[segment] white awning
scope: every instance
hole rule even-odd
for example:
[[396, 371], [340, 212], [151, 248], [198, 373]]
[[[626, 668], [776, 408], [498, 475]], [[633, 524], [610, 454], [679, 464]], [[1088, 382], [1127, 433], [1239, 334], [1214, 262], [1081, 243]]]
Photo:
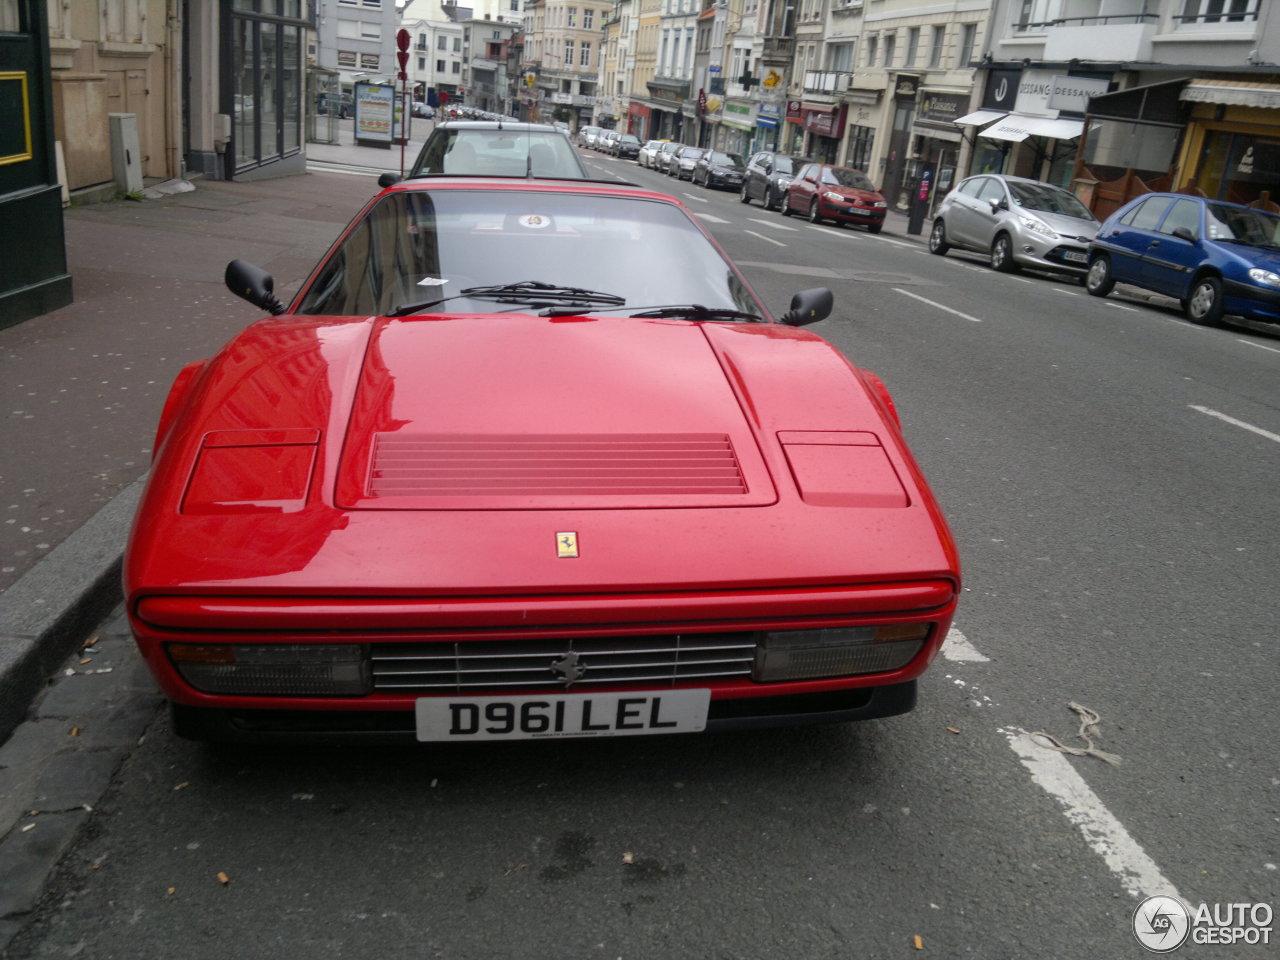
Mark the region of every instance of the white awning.
[[1056, 119], [1011, 113], [1002, 121], [979, 132], [978, 136], [1016, 142], [1024, 141], [1029, 136], [1037, 136], [1060, 140], [1070, 140], [1078, 138], [1084, 130], [1083, 121], [1071, 119]]
[[1194, 79], [1181, 91], [1180, 99], [1186, 101], [1268, 108], [1280, 108], [1280, 85], [1242, 81], [1203, 79]]
[[955, 120], [954, 123], [959, 125], [980, 126], [1002, 118], [1006, 116], [1006, 112], [1000, 111], [982, 109], [966, 115]]

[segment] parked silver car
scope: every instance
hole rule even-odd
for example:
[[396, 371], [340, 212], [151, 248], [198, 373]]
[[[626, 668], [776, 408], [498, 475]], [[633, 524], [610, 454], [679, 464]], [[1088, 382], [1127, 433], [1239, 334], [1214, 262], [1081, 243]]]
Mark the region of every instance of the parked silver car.
[[990, 174], [971, 177], [960, 182], [943, 200], [930, 231], [929, 250], [943, 256], [952, 246], [989, 254], [991, 268], [1004, 272], [1016, 272], [1021, 266], [1082, 274], [1088, 269], [1088, 246], [1098, 230], [1099, 222], [1075, 195], [1049, 183], [1005, 175]]
[[653, 168], [656, 155], [661, 148], [663, 144], [669, 142], [666, 140], [654, 139], [646, 141], [641, 148], [637, 157], [637, 162], [643, 167]]

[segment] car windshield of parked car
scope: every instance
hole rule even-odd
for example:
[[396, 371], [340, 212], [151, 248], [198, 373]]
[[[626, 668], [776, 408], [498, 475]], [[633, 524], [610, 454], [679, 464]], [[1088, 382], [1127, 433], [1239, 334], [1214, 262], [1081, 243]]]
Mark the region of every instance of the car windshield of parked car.
[[386, 315], [404, 306], [448, 299], [447, 303], [412, 311], [431, 314], [529, 311], [527, 303], [515, 305], [458, 295], [471, 288], [533, 281], [616, 296], [635, 309], [676, 304], [699, 304], [712, 309], [742, 311], [763, 318], [762, 309], [744, 282], [683, 209], [668, 202], [621, 197], [522, 190], [394, 190], [378, 200], [309, 280], [297, 312], [309, 315]]
[[716, 164], [720, 165], [741, 167], [743, 165], [741, 157], [735, 154], [730, 154], [718, 151], [711, 151], [707, 159], [709, 164]]
[[532, 175], [555, 178], [585, 179], [587, 175], [569, 141], [558, 131], [532, 131], [516, 129], [444, 127], [435, 131], [424, 146], [411, 172], [411, 177], [435, 174], [525, 176], [532, 170]]
[[801, 164], [808, 161], [799, 160], [785, 155], [780, 155], [774, 158], [774, 165], [773, 172], [777, 174], [789, 175], [793, 175]]
[[701, 157], [705, 152], [703, 149], [694, 147], [686, 147], [680, 154], [682, 159], [691, 160], [695, 160]]
[[1084, 204], [1069, 192], [1047, 184], [1013, 181], [1006, 181], [1015, 203], [1025, 209], [1046, 213], [1058, 214], [1085, 220], [1096, 221], [1095, 217]]
[[1253, 246], [1276, 248], [1280, 247], [1280, 217], [1260, 210], [1209, 202], [1206, 206], [1208, 238]]
[[870, 191], [874, 191], [875, 187], [866, 175], [859, 171], [848, 168], [834, 167], [824, 168], [821, 179], [824, 184], [830, 184]]

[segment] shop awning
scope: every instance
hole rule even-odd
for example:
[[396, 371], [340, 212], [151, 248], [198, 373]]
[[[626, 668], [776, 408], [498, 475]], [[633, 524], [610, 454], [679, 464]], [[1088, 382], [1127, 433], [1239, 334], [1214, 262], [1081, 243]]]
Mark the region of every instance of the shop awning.
[[1004, 111], [999, 111], [983, 109], [970, 113], [953, 121], [956, 125], [977, 126], [981, 126], [1004, 117], [1007, 115]]
[[1084, 130], [1083, 121], [1072, 119], [1056, 119], [1011, 113], [1004, 120], [979, 132], [978, 136], [988, 138], [1019, 142], [1030, 136], [1037, 136], [1061, 140], [1070, 140], [1078, 138]]
[[1273, 84], [1245, 82], [1232, 80], [1194, 79], [1181, 91], [1180, 99], [1184, 101], [1267, 108], [1280, 109], [1280, 85]]

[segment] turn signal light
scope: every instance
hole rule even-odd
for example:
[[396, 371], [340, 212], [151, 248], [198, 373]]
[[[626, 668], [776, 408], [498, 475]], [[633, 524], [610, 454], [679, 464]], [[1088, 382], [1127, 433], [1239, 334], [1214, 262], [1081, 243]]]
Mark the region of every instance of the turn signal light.
[[753, 677], [757, 682], [775, 682], [847, 676], [884, 672], [900, 669], [910, 662], [922, 648], [930, 633], [931, 623], [910, 623], [862, 627], [839, 627], [792, 631], [773, 631], [765, 634], [757, 645]]
[[234, 644], [170, 644], [167, 648], [170, 658], [183, 678], [195, 688], [206, 693], [240, 696], [360, 696], [372, 691], [364, 649], [358, 644], [290, 644], [256, 645]]

